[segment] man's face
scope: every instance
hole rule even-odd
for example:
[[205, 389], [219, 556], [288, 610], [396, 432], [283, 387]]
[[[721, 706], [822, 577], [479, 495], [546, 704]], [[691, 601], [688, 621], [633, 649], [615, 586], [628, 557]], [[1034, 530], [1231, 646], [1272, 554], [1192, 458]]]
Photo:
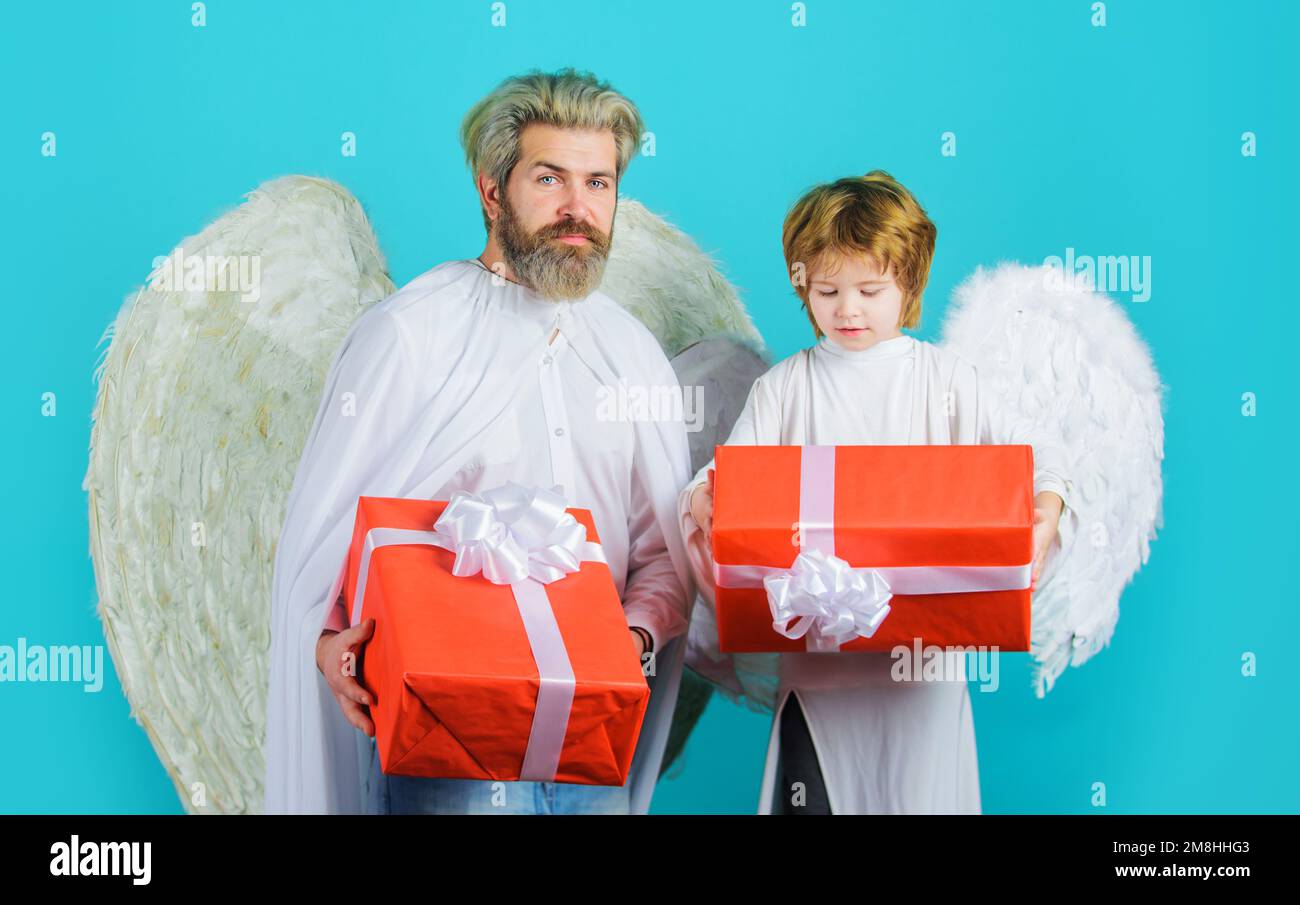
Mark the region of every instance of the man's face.
[[546, 299], [581, 299], [597, 288], [604, 272], [610, 245], [617, 197], [615, 140], [611, 131], [571, 130], [533, 122], [521, 132], [521, 155], [507, 182], [494, 228], [503, 256], [519, 280]]

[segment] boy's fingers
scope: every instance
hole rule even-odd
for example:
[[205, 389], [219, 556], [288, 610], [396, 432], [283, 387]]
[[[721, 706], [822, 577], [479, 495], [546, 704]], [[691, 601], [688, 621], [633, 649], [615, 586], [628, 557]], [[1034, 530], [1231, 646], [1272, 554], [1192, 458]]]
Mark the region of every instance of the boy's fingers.
[[1045, 558], [1046, 548], [1039, 551], [1035, 557], [1033, 567], [1031, 578], [1031, 585], [1036, 583], [1041, 571]]

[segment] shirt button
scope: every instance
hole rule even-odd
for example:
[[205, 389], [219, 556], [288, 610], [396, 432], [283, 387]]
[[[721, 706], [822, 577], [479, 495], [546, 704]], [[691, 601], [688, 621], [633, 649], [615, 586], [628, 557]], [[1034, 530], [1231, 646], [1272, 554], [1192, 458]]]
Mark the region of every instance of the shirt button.
[[556, 428], [554, 432], [556, 436], [563, 436], [565, 430], [561, 427], [562, 428]]
[[542, 360], [542, 365], [548, 365], [552, 363], [553, 360], [551, 355], [546, 355]]

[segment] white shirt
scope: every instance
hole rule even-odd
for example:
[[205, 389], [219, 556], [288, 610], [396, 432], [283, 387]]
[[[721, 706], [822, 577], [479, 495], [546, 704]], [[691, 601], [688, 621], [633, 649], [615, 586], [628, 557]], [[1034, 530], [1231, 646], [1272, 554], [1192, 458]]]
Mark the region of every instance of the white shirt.
[[[505, 313], [517, 320], [519, 329], [535, 329], [551, 338], [548, 350], [535, 361], [536, 377], [486, 436], [466, 451], [461, 468], [430, 498], [444, 501], [457, 491], [480, 492], [510, 481], [527, 486], [562, 486], [569, 506], [591, 510], [604, 553], [630, 625], [644, 628], [650, 633], [655, 651], [685, 631], [686, 592], [676, 573], [649, 499], [631, 467], [636, 443], [631, 421], [602, 417], [611, 407], [601, 405], [603, 385], [570, 345], [564, 331], [572, 306], [584, 302], [550, 301], [519, 284], [503, 280], [498, 299]], [[337, 631], [347, 625], [346, 607], [339, 601], [323, 628]], [[437, 465], [426, 452], [419, 469], [431, 473]], [[478, 340], [491, 343], [490, 335], [479, 335]], [[478, 261], [457, 262], [482, 268]]]

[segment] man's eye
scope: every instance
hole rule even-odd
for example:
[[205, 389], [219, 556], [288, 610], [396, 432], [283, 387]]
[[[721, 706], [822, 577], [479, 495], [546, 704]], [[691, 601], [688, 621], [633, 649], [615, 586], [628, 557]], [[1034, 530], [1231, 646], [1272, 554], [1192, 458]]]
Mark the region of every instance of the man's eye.
[[606, 183], [598, 179], [590, 180], [590, 184], [600, 188], [606, 187]]
[[555, 175], [550, 174], [546, 174], [540, 177], [539, 176], [539, 181], [547, 179], [556, 179]]

